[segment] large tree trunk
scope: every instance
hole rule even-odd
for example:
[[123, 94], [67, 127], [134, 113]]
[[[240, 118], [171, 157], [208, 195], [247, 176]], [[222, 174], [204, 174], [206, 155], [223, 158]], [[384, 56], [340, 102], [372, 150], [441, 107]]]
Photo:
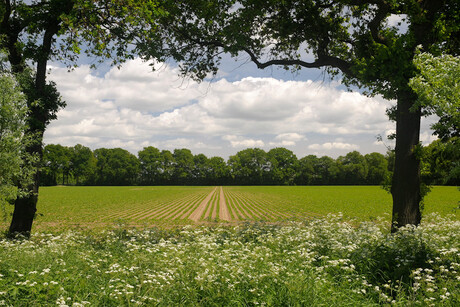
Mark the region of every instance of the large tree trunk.
[[421, 114], [420, 108], [414, 111], [409, 110], [415, 101], [416, 97], [410, 90], [398, 92], [398, 97], [396, 119], [396, 135], [395, 162], [393, 178], [391, 191], [393, 199], [392, 228], [393, 233], [399, 228], [408, 224], [418, 225], [421, 220], [420, 203], [421, 199], [420, 184], [420, 160], [417, 156], [416, 150], [419, 145], [419, 141]]
[[9, 237], [15, 237], [19, 235], [26, 237], [29, 237], [32, 229], [33, 220], [34, 220], [37, 209], [38, 196], [39, 188], [40, 166], [43, 154], [42, 143], [43, 131], [35, 131], [35, 135], [37, 135], [38, 140], [26, 149], [31, 154], [38, 155], [39, 159], [33, 163], [22, 166], [36, 170], [35, 171], [32, 184], [25, 187], [19, 187], [28, 192], [28, 195], [17, 198], [14, 205], [14, 209], [12, 219], [9, 230]]

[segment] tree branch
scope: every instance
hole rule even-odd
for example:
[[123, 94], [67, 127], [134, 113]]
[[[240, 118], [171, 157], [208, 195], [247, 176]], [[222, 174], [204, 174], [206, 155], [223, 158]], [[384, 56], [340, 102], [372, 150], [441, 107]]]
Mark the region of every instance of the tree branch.
[[[274, 65], [293, 66], [299, 66], [307, 68], [319, 68], [328, 66], [336, 68], [342, 71], [346, 76], [353, 77], [354, 75], [351, 69], [351, 64], [346, 61], [345, 60], [328, 55], [325, 47], [321, 52], [318, 52], [318, 59], [312, 62], [308, 62], [298, 59], [275, 59], [264, 62], [261, 62], [255, 53], [251, 51], [248, 47], [238, 47], [238, 49], [248, 54], [251, 60], [260, 70]], [[189, 34], [182, 31], [178, 31], [186, 38], [188, 39], [198, 46], [204, 46], [219, 47], [227, 50], [234, 49], [219, 41], [215, 40], [211, 41], [203, 41], [191, 37]]]
[[369, 27], [372, 37], [373, 38], [375, 42], [385, 45], [389, 44], [388, 43], [387, 39], [383, 36], [379, 34], [379, 30], [381, 23], [385, 20], [388, 15], [390, 11], [390, 9], [386, 2], [382, 1], [382, 2], [378, 3], [378, 8], [376, 14], [373, 19], [369, 22]]
[[270, 60], [265, 62], [261, 62], [253, 52], [247, 48], [242, 48], [243, 51], [247, 53], [250, 57], [252, 62], [256, 64], [259, 69], [263, 69], [270, 66], [277, 65], [291, 66], [295, 66], [295, 65], [307, 68], [319, 68], [329, 66], [340, 69], [343, 73], [349, 76], [353, 76], [351, 69], [351, 65], [347, 62], [341, 59], [334, 57], [326, 55], [320, 55], [317, 60], [312, 62], [308, 62], [298, 59], [278, 59]]

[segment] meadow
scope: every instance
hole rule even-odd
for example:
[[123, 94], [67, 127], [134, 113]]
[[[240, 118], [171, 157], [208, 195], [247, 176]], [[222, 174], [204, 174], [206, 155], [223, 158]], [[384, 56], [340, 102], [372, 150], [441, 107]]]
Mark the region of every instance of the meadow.
[[55, 187], [41, 189], [39, 208], [43, 215], [38, 216], [30, 239], [10, 240], [0, 235], [0, 306], [315, 306], [460, 306], [460, 221], [457, 208], [459, 191], [451, 187], [436, 187], [426, 200], [424, 217], [420, 227], [405, 227], [395, 234], [389, 234], [390, 195], [376, 187], [91, 187]]

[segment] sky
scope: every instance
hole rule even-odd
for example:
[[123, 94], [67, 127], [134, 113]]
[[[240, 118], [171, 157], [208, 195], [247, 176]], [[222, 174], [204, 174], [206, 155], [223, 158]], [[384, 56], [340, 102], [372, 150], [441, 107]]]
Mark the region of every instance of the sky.
[[[292, 150], [299, 159], [310, 154], [321, 156], [325, 155], [335, 158], [354, 150], [364, 154], [374, 152], [386, 153], [386, 146], [394, 145], [389, 141], [377, 142], [377, 135], [385, 136], [394, 132], [395, 124], [389, 121], [385, 113], [386, 108], [394, 104], [379, 97], [369, 98], [358, 92], [348, 92], [338, 80], [331, 81], [320, 69], [305, 69], [295, 73], [274, 68], [260, 70], [243, 57], [236, 61], [226, 57], [217, 77], [199, 83], [179, 77], [179, 70], [173, 65], [154, 63], [155, 71], [146, 63], [139, 59], [130, 60], [119, 69], [102, 64], [95, 70], [84, 63], [69, 73], [67, 68], [55, 63], [50, 66], [48, 79], [55, 81], [67, 107], [58, 112], [58, 119], [51, 123], [45, 133], [44, 144], [60, 144], [66, 146], [81, 144], [92, 149], [121, 147], [136, 155], [143, 147], [151, 146], [172, 151], [177, 148], [188, 148], [195, 154], [202, 153], [209, 157], [216, 156], [227, 158], [244, 149], [257, 147], [267, 151], [276, 147], [282, 147]], [[432, 119], [422, 121], [421, 141], [428, 145], [434, 138], [429, 128]]]

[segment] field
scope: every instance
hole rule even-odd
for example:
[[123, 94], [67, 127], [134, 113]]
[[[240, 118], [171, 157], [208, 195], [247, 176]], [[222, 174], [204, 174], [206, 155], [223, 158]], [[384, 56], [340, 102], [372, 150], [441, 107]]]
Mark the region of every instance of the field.
[[391, 209], [391, 197], [378, 187], [54, 187], [40, 189], [39, 213], [30, 240], [10, 240], [0, 235], [0, 306], [260, 306], [460, 306], [460, 221], [458, 211], [458, 191], [451, 187], [436, 187], [426, 200], [424, 218], [420, 226], [403, 228], [395, 234], [389, 234], [389, 213]]
[[[292, 187], [268, 186], [264, 187], [49, 187], [41, 188], [38, 206], [38, 214], [35, 224], [36, 229], [48, 229], [72, 227], [99, 228], [121, 224], [140, 227], [147, 226], [163, 226], [213, 224], [221, 223], [234, 225], [239, 222], [255, 221], [279, 222], [305, 219], [324, 216], [331, 213], [341, 213], [345, 218], [362, 220], [373, 220], [380, 217], [389, 223], [391, 211], [391, 195], [377, 186], [348, 186]], [[435, 187], [425, 200], [425, 214], [436, 212], [442, 215], [452, 214], [458, 219], [460, 215], [460, 210], [456, 210], [460, 192], [454, 187]]]

